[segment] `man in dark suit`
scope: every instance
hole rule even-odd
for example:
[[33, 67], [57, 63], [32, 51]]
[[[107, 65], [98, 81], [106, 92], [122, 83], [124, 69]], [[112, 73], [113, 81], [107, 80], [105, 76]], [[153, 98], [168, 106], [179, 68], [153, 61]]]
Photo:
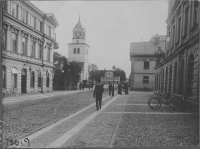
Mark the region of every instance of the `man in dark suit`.
[[113, 88], [110, 82], [108, 87], [109, 91], [109, 94], [110, 96]]
[[100, 83], [100, 79], [97, 80], [97, 85], [96, 85], [94, 90], [93, 97], [96, 98], [96, 110], [97, 112], [100, 108], [101, 109], [102, 98], [102, 94], [104, 91], [103, 85], [101, 84]]

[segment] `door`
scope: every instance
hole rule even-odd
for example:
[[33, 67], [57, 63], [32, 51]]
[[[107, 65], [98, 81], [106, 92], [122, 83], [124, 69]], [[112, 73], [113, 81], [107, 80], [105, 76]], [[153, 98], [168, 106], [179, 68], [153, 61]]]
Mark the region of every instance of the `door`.
[[27, 79], [27, 74], [26, 69], [23, 68], [22, 70], [21, 77], [21, 92], [23, 93], [27, 93], [27, 91], [26, 87], [27, 85], [26, 86]]

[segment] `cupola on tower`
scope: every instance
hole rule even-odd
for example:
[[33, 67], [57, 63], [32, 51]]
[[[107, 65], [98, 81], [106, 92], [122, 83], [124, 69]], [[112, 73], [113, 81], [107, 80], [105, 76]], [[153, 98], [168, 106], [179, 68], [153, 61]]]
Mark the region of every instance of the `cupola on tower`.
[[85, 28], [83, 28], [81, 23], [80, 20], [80, 15], [79, 18], [78, 22], [75, 26], [73, 30], [73, 34], [72, 43], [69, 43], [68, 46], [68, 55], [69, 61], [73, 61], [77, 62], [80, 67], [81, 67], [82, 71], [80, 75], [80, 81], [87, 80], [88, 80], [89, 74], [88, 70], [89, 56], [89, 46], [90, 45], [86, 44], [86, 32]]

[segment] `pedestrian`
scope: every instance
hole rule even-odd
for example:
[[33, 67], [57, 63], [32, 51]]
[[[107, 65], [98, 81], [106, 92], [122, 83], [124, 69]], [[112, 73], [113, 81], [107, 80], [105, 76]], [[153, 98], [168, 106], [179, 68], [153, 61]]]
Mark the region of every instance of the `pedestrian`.
[[128, 85], [125, 81], [124, 86], [124, 90], [125, 94], [128, 94]]
[[122, 86], [120, 82], [119, 81], [118, 90], [118, 94], [120, 94], [121, 96], [122, 92]]
[[85, 86], [83, 82], [82, 84], [82, 90], [83, 88], [83, 91]]
[[97, 112], [100, 108], [101, 110], [102, 96], [102, 95], [104, 91], [103, 85], [101, 84], [100, 83], [100, 79], [97, 80], [97, 85], [96, 85], [93, 93], [93, 97], [96, 98], [96, 110]]
[[82, 83], [80, 82], [79, 87], [80, 91], [82, 87]]
[[109, 95], [111, 95], [111, 94], [113, 87], [110, 82], [108, 87], [109, 91]]
[[88, 85], [89, 89], [90, 91], [90, 81]]

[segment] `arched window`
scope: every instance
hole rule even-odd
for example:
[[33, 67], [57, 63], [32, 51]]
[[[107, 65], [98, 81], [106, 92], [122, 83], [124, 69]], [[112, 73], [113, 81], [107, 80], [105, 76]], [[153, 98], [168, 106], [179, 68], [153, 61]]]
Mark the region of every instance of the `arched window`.
[[155, 91], [157, 88], [157, 74], [155, 74]]
[[167, 93], [167, 89], [168, 79], [168, 66], [166, 69], [165, 82], [165, 93]]
[[35, 82], [35, 78], [34, 71], [33, 72], [32, 70], [31, 75], [30, 87], [34, 87]]
[[74, 48], [74, 54], [76, 54], [76, 48]]
[[179, 68], [179, 83], [178, 92], [181, 96], [183, 93], [183, 88], [184, 74], [184, 60], [182, 60]]
[[174, 67], [174, 71], [173, 84], [173, 93], [176, 93], [177, 79], [177, 63], [175, 63]]
[[2, 67], [2, 88], [6, 88], [6, 68], [3, 64]]
[[169, 86], [168, 91], [171, 95], [171, 86], [172, 80], [171, 82], [172, 78], [172, 65], [170, 65], [169, 74], [169, 85], [168, 88]]
[[161, 89], [163, 93], [164, 91], [164, 70], [163, 68], [161, 80], [161, 86], [162, 84]]
[[49, 74], [47, 70], [46, 75], [46, 87], [49, 87]]
[[11, 76], [12, 88], [17, 88], [17, 69], [15, 68], [11, 68], [11, 74], [12, 72]]
[[38, 72], [38, 87], [41, 87], [41, 72]]
[[194, 56], [192, 53], [189, 57], [188, 64], [187, 79], [187, 95], [188, 97], [192, 97], [193, 95], [193, 91], [192, 86], [193, 88], [193, 82], [194, 68]]

